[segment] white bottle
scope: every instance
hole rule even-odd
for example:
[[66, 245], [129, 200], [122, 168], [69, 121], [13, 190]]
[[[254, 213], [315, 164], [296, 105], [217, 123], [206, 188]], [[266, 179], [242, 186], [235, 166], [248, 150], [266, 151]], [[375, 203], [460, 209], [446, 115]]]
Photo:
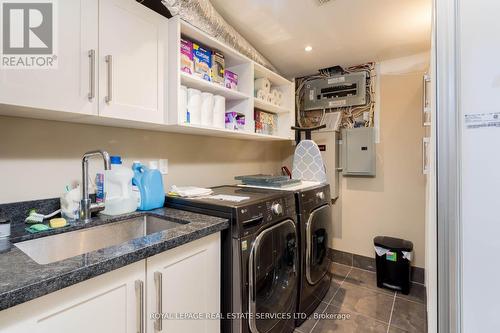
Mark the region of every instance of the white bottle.
[[137, 199], [134, 195], [132, 189], [132, 179], [134, 174], [131, 168], [127, 168], [122, 165], [121, 156], [111, 156], [111, 170], [105, 171], [105, 184], [104, 188], [106, 193], [105, 202], [105, 209], [102, 214], [115, 215], [124, 214], [134, 212], [137, 208]]

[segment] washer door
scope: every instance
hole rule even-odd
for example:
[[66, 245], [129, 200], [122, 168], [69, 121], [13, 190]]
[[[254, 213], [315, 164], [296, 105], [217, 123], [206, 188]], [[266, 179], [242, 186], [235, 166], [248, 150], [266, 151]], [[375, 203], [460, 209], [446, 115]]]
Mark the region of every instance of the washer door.
[[309, 284], [314, 285], [320, 281], [328, 271], [329, 267], [329, 263], [326, 257], [329, 238], [330, 237], [329, 232], [331, 229], [331, 205], [324, 205], [311, 212], [306, 225], [306, 278]]
[[249, 308], [250, 312], [249, 325], [252, 333], [264, 333], [270, 331], [281, 319], [287, 319], [282, 314], [293, 312], [296, 299], [298, 274], [296, 269], [298, 261], [298, 243], [296, 227], [292, 220], [285, 220], [261, 232], [255, 239], [249, 259]]

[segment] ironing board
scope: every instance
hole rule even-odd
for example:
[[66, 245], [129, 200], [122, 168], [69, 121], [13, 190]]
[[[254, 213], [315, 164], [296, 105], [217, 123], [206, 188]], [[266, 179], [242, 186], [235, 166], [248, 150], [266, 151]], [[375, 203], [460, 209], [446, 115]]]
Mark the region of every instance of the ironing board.
[[323, 160], [318, 146], [313, 140], [303, 140], [296, 146], [293, 162], [292, 175], [292, 179], [298, 179], [306, 181], [315, 181], [323, 183], [327, 183], [327, 176]]

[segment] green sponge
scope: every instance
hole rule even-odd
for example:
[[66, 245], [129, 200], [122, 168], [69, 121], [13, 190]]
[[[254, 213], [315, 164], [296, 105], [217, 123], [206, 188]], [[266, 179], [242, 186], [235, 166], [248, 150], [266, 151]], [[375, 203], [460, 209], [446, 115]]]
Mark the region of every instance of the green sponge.
[[36, 233], [46, 231], [52, 229], [46, 225], [42, 224], [34, 224], [27, 228], [25, 228], [26, 231], [32, 233]]

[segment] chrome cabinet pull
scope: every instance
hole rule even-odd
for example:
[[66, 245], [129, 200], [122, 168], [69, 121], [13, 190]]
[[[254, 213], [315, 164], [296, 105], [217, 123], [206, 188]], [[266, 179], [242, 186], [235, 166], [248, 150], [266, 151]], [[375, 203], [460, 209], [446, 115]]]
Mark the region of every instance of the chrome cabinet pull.
[[144, 333], [144, 282], [140, 280], [136, 280], [135, 282], [135, 286], [137, 301], [137, 333]]
[[423, 119], [423, 125], [426, 126], [430, 126], [430, 121], [431, 121], [430, 117], [431, 107], [428, 94], [429, 92], [429, 87], [428, 87], [431, 81], [431, 77], [427, 74], [423, 76], [423, 113], [422, 115]]
[[104, 58], [107, 64], [107, 74], [108, 78], [107, 85], [107, 95], [105, 98], [105, 102], [109, 104], [112, 100], [113, 79], [113, 70], [112, 55], [108, 55]]
[[429, 174], [430, 167], [429, 154], [428, 148], [429, 150], [430, 138], [428, 137], [424, 137], [422, 143], [422, 172], [425, 176]]
[[89, 63], [89, 92], [88, 97], [89, 101], [92, 101], [95, 97], [95, 51], [96, 50], [92, 49], [88, 51]]
[[162, 273], [160, 272], [155, 272], [154, 274], [154, 278], [157, 296], [156, 302], [157, 312], [158, 316], [154, 324], [154, 326], [155, 330], [159, 332], [162, 331], [162, 278]]

